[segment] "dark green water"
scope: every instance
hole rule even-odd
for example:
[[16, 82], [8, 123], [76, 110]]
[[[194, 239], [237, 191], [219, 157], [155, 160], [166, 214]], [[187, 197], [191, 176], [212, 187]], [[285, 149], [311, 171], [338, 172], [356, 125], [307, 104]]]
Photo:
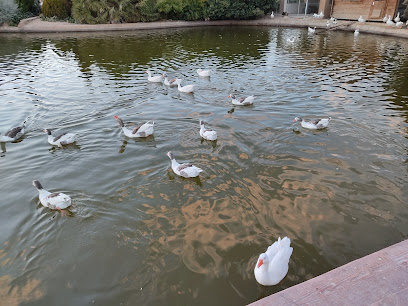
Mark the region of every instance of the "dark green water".
[[[151, 31], [132, 33], [0, 36], [0, 132], [19, 124], [28, 116], [27, 133], [21, 142], [8, 143], [0, 158], [0, 298], [7, 305], [243, 305], [299, 283], [353, 260], [408, 238], [407, 168], [408, 94], [408, 41], [387, 37], [335, 32], [311, 36], [303, 29], [229, 27]], [[255, 280], [253, 270], [257, 257], [280, 236], [289, 236], [294, 249], [287, 276], [275, 287], [261, 287]], [[39, 179], [47, 190], [65, 192], [73, 198], [71, 214], [66, 216], [39, 205], [38, 193], [31, 184], [32, 179]], [[133, 124], [152, 119], [156, 122], [155, 136], [145, 140], [126, 139], [117, 126], [114, 114]], [[147, 82], [145, 69], [183, 79], [196, 85], [195, 95], [178, 94], [178, 90]], [[190, 161], [204, 170], [199, 179], [185, 179], [174, 176], [166, 153], [171, 150], [180, 162]], [[61, 149], [48, 145], [44, 128], [78, 133], [78, 143]], [[329, 129], [321, 131], [304, 130], [292, 122], [295, 116], [310, 118], [332, 116]], [[217, 144], [200, 141], [198, 118], [204, 119], [219, 133]], [[256, 96], [255, 106], [233, 108], [227, 96], [231, 93]], [[214, 70], [211, 79], [197, 78], [195, 70], [200, 67]]]

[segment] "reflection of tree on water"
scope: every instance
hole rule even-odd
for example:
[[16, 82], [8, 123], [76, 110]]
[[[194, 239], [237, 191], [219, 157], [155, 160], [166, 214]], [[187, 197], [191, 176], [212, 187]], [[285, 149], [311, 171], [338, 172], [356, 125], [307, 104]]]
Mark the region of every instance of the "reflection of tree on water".
[[83, 69], [87, 69], [94, 64], [104, 68], [108, 72], [121, 77], [134, 69], [135, 65], [148, 65], [152, 60], [161, 59], [168, 60], [169, 64], [178, 67], [180, 63], [195, 60], [197, 55], [210, 57], [217, 56], [221, 61], [225, 60], [239, 62], [244, 65], [245, 61], [261, 58], [263, 53], [259, 50], [265, 49], [270, 40], [268, 30], [250, 27], [242, 27], [237, 31], [231, 27], [217, 27], [219, 28], [182, 29], [151, 31], [146, 31], [142, 33], [125, 33], [110, 35], [101, 35], [95, 38], [95, 33], [90, 36], [81, 35], [77, 38], [57, 39], [52, 41], [57, 48], [65, 52], [74, 52], [78, 58]]

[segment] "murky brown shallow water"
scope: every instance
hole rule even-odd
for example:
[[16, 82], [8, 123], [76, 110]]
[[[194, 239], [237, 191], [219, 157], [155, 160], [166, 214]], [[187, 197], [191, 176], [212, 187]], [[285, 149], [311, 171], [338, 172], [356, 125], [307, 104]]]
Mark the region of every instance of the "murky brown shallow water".
[[[336, 267], [407, 238], [408, 234], [407, 176], [408, 42], [392, 38], [335, 32], [310, 37], [304, 29], [230, 27], [123, 33], [28, 36], [0, 35], [0, 108], [2, 133], [29, 117], [26, 136], [18, 143], [8, 143], [0, 159], [1, 178], [0, 183], [0, 297], [10, 305], [243, 305], [326, 272]], [[263, 287], [257, 284], [253, 274], [256, 258], [279, 236], [290, 236], [294, 250], [286, 278], [275, 287]], [[67, 216], [40, 206], [37, 191], [30, 185], [33, 179], [39, 179], [47, 190], [65, 192], [73, 198], [72, 214]], [[161, 85], [147, 83], [144, 71], [149, 68], [156, 73], [163, 72], [197, 85], [195, 95], [185, 95]], [[127, 122], [156, 121], [155, 136], [145, 140], [126, 139], [120, 132], [113, 115], [121, 117]], [[179, 161], [191, 161], [205, 170], [198, 179], [185, 179], [174, 176], [166, 153], [171, 149]], [[61, 149], [50, 147], [43, 128], [78, 132], [78, 143]], [[296, 115], [310, 118], [332, 116], [328, 130], [308, 131], [291, 122]], [[203, 119], [218, 131], [219, 139], [216, 144], [200, 141], [198, 118]], [[226, 96], [231, 93], [256, 95], [255, 106], [233, 108]], [[200, 67], [212, 68], [215, 74], [209, 79], [197, 78], [195, 70]]]

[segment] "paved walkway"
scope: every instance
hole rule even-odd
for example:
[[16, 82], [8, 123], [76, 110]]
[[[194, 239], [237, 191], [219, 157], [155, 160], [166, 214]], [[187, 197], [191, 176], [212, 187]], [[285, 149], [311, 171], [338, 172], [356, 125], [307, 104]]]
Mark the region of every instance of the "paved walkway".
[[373, 22], [359, 23], [355, 21], [338, 21], [337, 26], [326, 27], [326, 23], [327, 19], [320, 19], [307, 16], [295, 16], [291, 17], [276, 17], [272, 19], [268, 18], [253, 20], [234, 20], [212, 21], [177, 21], [129, 23], [121, 24], [101, 24], [97, 25], [77, 24], [65, 22], [50, 22], [42, 21], [39, 17], [35, 17], [23, 20], [19, 23], [18, 27], [10, 27], [6, 26], [0, 27], [0, 33], [41, 33], [80, 32], [123, 31], [128, 31], [148, 29], [153, 29], [189, 27], [214, 26], [246, 25], [255, 26], [295, 27], [317, 27], [316, 33], [331, 30], [336, 30], [353, 31], [358, 28], [361, 33], [369, 33], [408, 38], [408, 30], [406, 26], [400, 29], [388, 26], [381, 22]]
[[399, 243], [354, 261], [307, 281], [294, 286], [262, 299], [249, 305], [254, 306], [280, 305], [278, 306], [307, 305], [349, 305], [408, 305], [408, 240]]

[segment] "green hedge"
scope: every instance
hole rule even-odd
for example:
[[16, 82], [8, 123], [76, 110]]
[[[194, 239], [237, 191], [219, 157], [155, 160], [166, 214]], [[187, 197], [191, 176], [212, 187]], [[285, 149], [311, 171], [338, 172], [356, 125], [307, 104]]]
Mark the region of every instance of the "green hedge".
[[78, 23], [116, 23], [146, 21], [153, 21], [161, 19], [184, 20], [201, 20], [208, 19], [212, 20], [229, 19], [254, 19], [269, 14], [272, 9], [276, 10], [278, 4], [278, 0], [172, 0], [73, 0], [72, 16]]
[[44, 17], [56, 17], [59, 19], [65, 19], [71, 16], [71, 11], [72, 5], [71, 0], [44, 0], [42, 7], [42, 10]]

